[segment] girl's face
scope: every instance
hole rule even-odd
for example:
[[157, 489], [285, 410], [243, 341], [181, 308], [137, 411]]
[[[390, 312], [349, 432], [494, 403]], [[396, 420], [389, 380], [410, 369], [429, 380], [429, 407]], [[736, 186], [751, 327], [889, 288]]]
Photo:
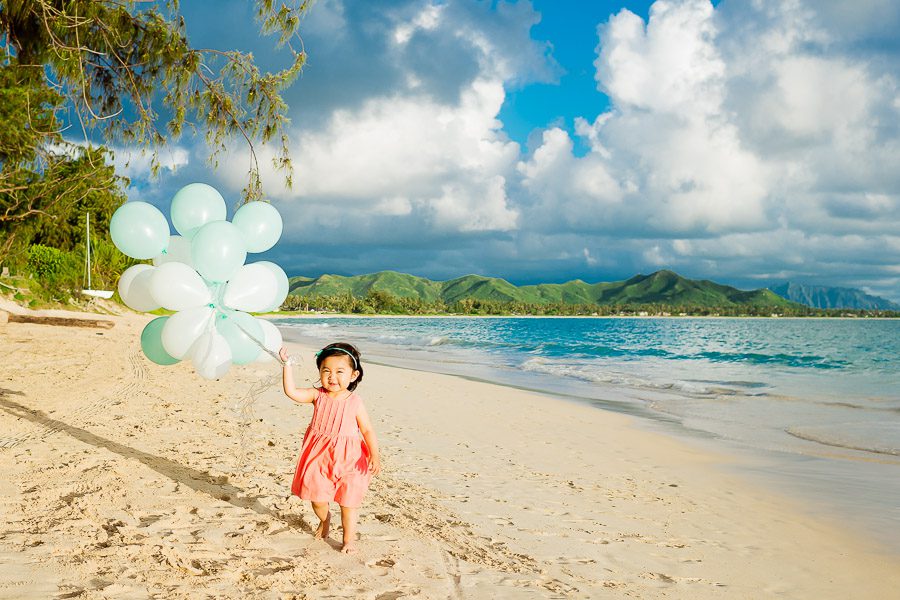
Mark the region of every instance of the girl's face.
[[349, 356], [343, 355], [332, 355], [327, 357], [323, 360], [319, 369], [319, 373], [322, 386], [329, 392], [344, 392], [352, 382], [357, 378], [359, 373], [353, 367], [352, 360]]

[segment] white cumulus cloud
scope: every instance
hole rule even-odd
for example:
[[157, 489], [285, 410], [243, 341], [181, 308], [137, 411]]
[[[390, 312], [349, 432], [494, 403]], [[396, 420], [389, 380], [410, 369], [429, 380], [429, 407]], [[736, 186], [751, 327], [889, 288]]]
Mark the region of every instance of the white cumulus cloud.
[[[900, 174], [894, 165], [900, 164], [900, 91], [893, 62], [858, 53], [858, 39], [845, 40], [833, 17], [839, 12], [833, 1], [820, 13], [816, 2], [760, 0], [751, 3], [725, 1], [715, 8], [708, 0], [659, 0], [652, 5], [647, 21], [624, 9], [600, 25], [595, 65], [598, 88], [610, 98], [610, 108], [593, 121], [578, 120], [575, 131], [590, 151], [577, 157], [570, 133], [556, 127], [543, 132], [540, 145], [517, 166], [525, 189], [533, 195], [524, 222], [568, 223], [575, 229], [615, 238], [647, 239], [641, 254], [646, 266], [681, 265], [694, 272], [762, 274], [772, 265], [782, 266], [781, 274], [819, 268], [826, 274], [887, 270], [886, 266], [865, 267], [840, 258], [876, 252], [867, 239], [875, 239], [890, 254], [885, 263], [900, 260], [894, 249], [900, 225]], [[875, 28], [873, 20], [856, 15], [854, 34]]]
[[[357, 215], [395, 216], [399, 223], [444, 233], [507, 232], [518, 227], [519, 211], [509, 198], [507, 183], [520, 157], [520, 146], [507, 138], [497, 117], [505, 99], [507, 80], [520, 74], [511, 67], [510, 50], [504, 47], [507, 38], [493, 38], [474, 25], [476, 8], [460, 3], [427, 3], [418, 10], [389, 13], [391, 26], [382, 33], [389, 41], [389, 51], [397, 52], [397, 64], [404, 65], [403, 47], [425, 32], [446, 45], [448, 39], [477, 58], [477, 74], [454, 94], [434, 94], [411, 66], [405, 84], [387, 94], [377, 94], [354, 106], [337, 109], [316, 127], [306, 127], [292, 132], [291, 153], [295, 168], [293, 189], [285, 189], [270, 162], [274, 154], [271, 148], [258, 149], [264, 189], [269, 197], [284, 202], [302, 201], [309, 211], [319, 204], [324, 211], [336, 203], [352, 206]], [[246, 169], [246, 156], [236, 153], [225, 158], [224, 175], [233, 189], [240, 189]], [[527, 38], [527, 32], [516, 29], [517, 20], [529, 22], [521, 9], [505, 8], [516, 32], [507, 39]]]
[[[134, 179], [146, 179], [151, 176], [151, 168], [153, 160], [153, 152], [138, 148], [120, 147], [112, 146], [110, 148], [113, 154], [113, 161], [117, 174]], [[190, 163], [190, 153], [188, 149], [177, 145], [168, 146], [158, 149], [156, 158], [160, 170], [174, 172]]]

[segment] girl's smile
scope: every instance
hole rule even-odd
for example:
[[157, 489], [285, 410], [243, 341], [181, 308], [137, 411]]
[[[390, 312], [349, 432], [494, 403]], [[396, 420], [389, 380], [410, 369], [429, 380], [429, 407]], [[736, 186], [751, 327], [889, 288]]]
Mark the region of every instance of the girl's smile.
[[339, 393], [345, 391], [358, 375], [358, 371], [353, 368], [352, 362], [349, 356], [333, 355], [325, 358], [320, 365], [319, 372], [322, 387], [324, 388], [331, 394]]

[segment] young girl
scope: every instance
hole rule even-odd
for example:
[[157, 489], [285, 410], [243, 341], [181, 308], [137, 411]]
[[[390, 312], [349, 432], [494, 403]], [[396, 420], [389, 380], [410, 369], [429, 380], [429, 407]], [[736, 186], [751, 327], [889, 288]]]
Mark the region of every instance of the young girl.
[[381, 472], [378, 443], [368, 415], [360, 397], [353, 392], [364, 375], [358, 350], [353, 345], [333, 342], [316, 354], [316, 364], [319, 370], [320, 388], [296, 388], [286, 349], [282, 347], [279, 354], [285, 364], [283, 370], [283, 385], [285, 394], [297, 403], [314, 403], [314, 410], [311, 421], [305, 433], [298, 464], [291, 488], [291, 493], [309, 501], [320, 523], [315, 533], [316, 538], [327, 538], [330, 528], [330, 502], [335, 501], [340, 505], [343, 534], [342, 553], [356, 552], [356, 526], [359, 507], [369, 484], [370, 477]]

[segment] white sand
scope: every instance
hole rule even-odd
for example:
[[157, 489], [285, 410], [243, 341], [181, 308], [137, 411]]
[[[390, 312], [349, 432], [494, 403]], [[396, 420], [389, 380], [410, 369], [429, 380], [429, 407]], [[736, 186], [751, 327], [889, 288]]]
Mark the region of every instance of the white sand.
[[[289, 497], [289, 482], [311, 407], [294, 405], [273, 386], [256, 402], [253, 422], [242, 426], [233, 408], [255, 381], [281, 373], [276, 364], [236, 367], [218, 383], [201, 380], [187, 364], [160, 368], [142, 357], [138, 343], [145, 316], [112, 317], [117, 327], [105, 330], [12, 323], [0, 326], [0, 568], [0, 598], [440, 598], [893, 598], [900, 587], [900, 560], [829, 523], [813, 520], [788, 501], [727, 473], [728, 457], [635, 426], [630, 418], [575, 403], [448, 376], [370, 365], [360, 388], [380, 438], [385, 472], [375, 481], [361, 511], [359, 555], [340, 555], [338, 526], [328, 542], [311, 539], [315, 518], [307, 504]], [[297, 379], [313, 375], [309, 359]], [[293, 350], [311, 359], [311, 349]], [[249, 452], [241, 468], [241, 448]]]

